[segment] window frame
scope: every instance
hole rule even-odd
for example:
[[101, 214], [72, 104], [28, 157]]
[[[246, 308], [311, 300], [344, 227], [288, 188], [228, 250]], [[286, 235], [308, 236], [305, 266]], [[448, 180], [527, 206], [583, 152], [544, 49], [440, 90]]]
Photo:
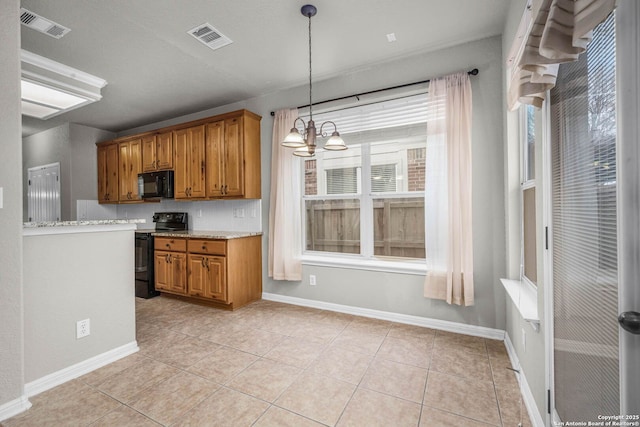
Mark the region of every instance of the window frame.
[[[540, 118], [544, 116], [534, 107], [530, 105], [524, 104], [519, 107], [519, 125], [520, 183], [519, 195], [520, 201], [520, 268], [519, 277], [520, 281], [532, 288], [537, 290], [538, 244], [537, 216], [538, 208], [538, 192], [536, 186], [535, 159], [536, 147], [543, 142], [540, 137], [542, 132], [538, 132], [548, 123], [538, 123]], [[535, 255], [536, 283], [526, 276], [525, 255], [525, 248], [527, 244], [525, 240], [525, 192], [532, 189], [534, 190], [533, 223], [533, 252]], [[533, 156], [534, 155], [533, 171], [529, 171], [529, 136], [528, 132], [529, 128], [529, 110], [533, 110], [534, 124], [533, 128], [534, 134]]]
[[[426, 274], [426, 258], [409, 258], [374, 255], [374, 231], [373, 226], [374, 220], [373, 203], [374, 199], [391, 198], [414, 198], [424, 201], [424, 191], [373, 192], [371, 184], [372, 150], [372, 144], [363, 143], [359, 145], [360, 153], [360, 166], [355, 166], [358, 170], [358, 193], [314, 195], [301, 194], [302, 230], [302, 264], [307, 265], [342, 268], [421, 275]], [[305, 201], [310, 200], [345, 200], [347, 199], [358, 200], [360, 204], [360, 254], [306, 250], [307, 237]], [[373, 164], [394, 164], [397, 168], [401, 159], [395, 158], [381, 162], [376, 160]], [[304, 180], [305, 161], [309, 158], [300, 158], [299, 162], [302, 173], [302, 179]], [[322, 185], [326, 185], [325, 178], [320, 179], [320, 173], [316, 172], [318, 189]], [[316, 158], [316, 171], [320, 170], [322, 161]]]

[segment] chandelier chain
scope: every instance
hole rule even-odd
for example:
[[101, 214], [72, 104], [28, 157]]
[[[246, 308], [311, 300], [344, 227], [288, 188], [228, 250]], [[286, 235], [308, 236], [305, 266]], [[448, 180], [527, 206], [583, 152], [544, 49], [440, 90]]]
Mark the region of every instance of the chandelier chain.
[[309, 111], [310, 115], [310, 120], [313, 120], [312, 107], [312, 59], [311, 28], [311, 13], [308, 17], [309, 21], [308, 25], [309, 37], [309, 103], [310, 107]]

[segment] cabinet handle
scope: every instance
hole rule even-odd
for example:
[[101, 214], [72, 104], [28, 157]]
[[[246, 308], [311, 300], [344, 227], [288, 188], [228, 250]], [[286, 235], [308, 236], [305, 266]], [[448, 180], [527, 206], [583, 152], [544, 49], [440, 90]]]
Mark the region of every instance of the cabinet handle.
[[205, 258], [203, 257], [201, 261], [201, 265], [204, 269], [205, 265]]
[[225, 195], [228, 194], [228, 185], [225, 184]]
[[202, 250], [206, 250], [206, 246], [204, 244], [202, 247]]
[[165, 257], [165, 262], [168, 263], [169, 263], [169, 259], [170, 255], [168, 253]]
[[168, 242], [165, 246], [168, 248], [170, 248], [171, 247], [169, 243]]
[[155, 159], [152, 163], [152, 167], [155, 168], [156, 168], [156, 161]]
[[201, 169], [203, 175], [205, 172], [205, 163], [203, 160], [201, 163]]

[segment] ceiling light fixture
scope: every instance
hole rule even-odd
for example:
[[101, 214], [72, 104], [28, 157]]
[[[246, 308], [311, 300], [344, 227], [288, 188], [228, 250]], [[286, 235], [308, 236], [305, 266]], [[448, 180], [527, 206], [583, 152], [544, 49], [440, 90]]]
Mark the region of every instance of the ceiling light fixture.
[[21, 50], [21, 83], [22, 115], [34, 117], [45, 120], [91, 103], [98, 101], [102, 98], [101, 89], [108, 84], [105, 80], [78, 70], [25, 50]]
[[[309, 22], [308, 26], [309, 38], [309, 120], [306, 125], [302, 118], [297, 118], [294, 122], [293, 127], [282, 143], [283, 146], [296, 149], [292, 154], [302, 157], [313, 157], [316, 150], [316, 138], [329, 136], [323, 130], [324, 126], [328, 124], [333, 125], [334, 130], [329, 139], [324, 145], [324, 149], [329, 150], [345, 150], [347, 147], [341, 137], [334, 122], [328, 121], [321, 124], [319, 132], [316, 131], [312, 110], [313, 106], [312, 99], [312, 79], [311, 18], [317, 14], [317, 8], [309, 4], [301, 7], [301, 15], [308, 17]], [[301, 122], [303, 129], [302, 133], [297, 127], [298, 122]]]

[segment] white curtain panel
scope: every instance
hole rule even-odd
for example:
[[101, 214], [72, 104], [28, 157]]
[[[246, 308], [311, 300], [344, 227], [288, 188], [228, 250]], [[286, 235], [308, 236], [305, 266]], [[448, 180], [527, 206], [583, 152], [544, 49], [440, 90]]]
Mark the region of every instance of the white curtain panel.
[[429, 111], [429, 117], [437, 118], [428, 122], [427, 131], [425, 210], [425, 228], [427, 271], [424, 288], [424, 297], [445, 300], [450, 304], [470, 306], [474, 304], [472, 233], [472, 175], [471, 152], [472, 96], [470, 80], [467, 73], [459, 73], [442, 78], [431, 80], [429, 90], [429, 108], [436, 108], [444, 106], [444, 115]]
[[529, 104], [541, 108], [546, 96], [546, 92], [555, 86], [559, 63], [576, 61], [580, 53], [584, 52], [592, 37], [592, 30], [608, 16], [615, 9], [616, 0], [536, 0], [533, 9], [533, 24], [525, 39], [521, 55], [513, 72], [508, 93], [508, 108], [513, 111], [521, 104]]
[[301, 281], [301, 248], [302, 244], [301, 221], [301, 175], [300, 166], [292, 150], [282, 146], [281, 142], [289, 132], [298, 116], [297, 108], [275, 111], [272, 142], [271, 183], [269, 218], [268, 247], [268, 275], [275, 280]]

